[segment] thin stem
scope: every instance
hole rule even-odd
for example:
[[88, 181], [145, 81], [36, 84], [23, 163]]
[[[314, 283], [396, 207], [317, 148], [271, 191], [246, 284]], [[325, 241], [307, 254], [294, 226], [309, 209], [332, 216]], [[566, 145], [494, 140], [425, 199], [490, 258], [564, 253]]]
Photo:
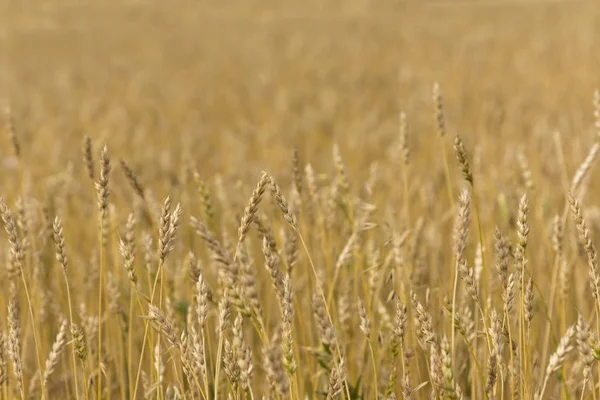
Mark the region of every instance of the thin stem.
[[368, 339], [369, 347], [371, 355], [372, 360], [373, 368], [375, 391], [375, 397], [373, 398], [377, 399], [378, 397], [379, 392], [378, 387], [377, 368], [375, 355], [371, 339], [369, 337]]
[[[76, 398], [79, 399], [79, 394], [77, 374], [76, 358], [75, 351], [75, 342], [73, 339], [72, 344], [72, 354], [73, 374], [74, 374], [73, 378], [75, 386]], [[67, 291], [69, 314], [69, 316], [71, 329], [73, 326], [73, 321], [72, 304], [70, 292], [70, 287], [68, 282], [68, 278], [65, 270], [63, 268], [63, 274]]]
[[97, 392], [97, 399], [101, 399], [101, 386], [102, 374], [101, 370], [102, 352], [102, 313], [103, 291], [104, 261], [105, 261], [104, 246], [104, 219], [106, 216], [104, 212], [101, 212], [100, 229], [100, 270], [98, 288], [98, 334], [97, 349], [98, 355], [97, 359], [98, 367]]
[[215, 377], [214, 381], [215, 393], [215, 399], [218, 399], [219, 385], [220, 366], [221, 364], [221, 357], [224, 339], [224, 334], [222, 331], [219, 336], [218, 348], [217, 353], [217, 357], [215, 363], [216, 363], [215, 368]]
[[[316, 285], [319, 291], [319, 293], [324, 303], [324, 308], [329, 321], [333, 326], [333, 320], [331, 316], [325, 295], [313, 261], [311, 256], [308, 250], [302, 235], [296, 226], [294, 229], [298, 235], [298, 236], [305, 251], [313, 272], [315, 279]], [[339, 343], [336, 336], [334, 336], [336, 342], [336, 346], [339, 360], [343, 359], [342, 358]], [[351, 398], [350, 394], [350, 390], [347, 381], [344, 381], [344, 386], [349, 400]]]
[[446, 181], [449, 200], [451, 207], [452, 213], [454, 213], [455, 206], [453, 192], [451, 177], [446, 148], [444, 141], [444, 136], [440, 136], [440, 141], [442, 152], [444, 167]]
[[36, 330], [36, 326], [33, 311], [31, 300], [25, 275], [22, 265], [20, 265], [20, 269], [23, 285], [25, 291], [28, 307], [29, 314], [31, 321], [35, 347], [36, 351], [38, 367], [41, 383], [42, 393], [45, 394], [46, 390], [44, 382], [43, 375], [41, 356], [39, 348], [39, 343]]
[[[139, 384], [139, 380], [140, 380], [142, 365], [147, 341], [148, 343], [149, 351], [152, 351], [152, 346], [151, 341], [148, 334], [148, 329], [149, 325], [148, 321], [144, 318], [143, 320], [145, 325], [144, 338], [143, 340], [141, 354], [139, 360], [137, 373], [136, 380], [133, 397], [135, 400]], [[137, 299], [141, 312], [144, 313], [143, 307], [141, 303], [141, 298], [140, 300], [139, 294], [136, 287]], [[151, 357], [152, 368], [154, 363], [153, 357]], [[152, 295], [150, 302], [152, 304], [153, 295]], [[159, 264], [159, 269], [160, 269], [162, 264]]]

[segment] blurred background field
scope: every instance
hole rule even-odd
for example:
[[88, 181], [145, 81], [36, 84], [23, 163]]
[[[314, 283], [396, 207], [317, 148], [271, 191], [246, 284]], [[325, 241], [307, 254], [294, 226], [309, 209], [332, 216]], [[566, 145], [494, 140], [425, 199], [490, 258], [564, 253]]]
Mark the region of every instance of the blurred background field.
[[[33, 179], [61, 173], [69, 163], [79, 163], [81, 138], [88, 133], [97, 145], [110, 141], [115, 157], [128, 157], [135, 168], [143, 168], [143, 180], [156, 189], [173, 184], [185, 164], [192, 159], [206, 177], [216, 173], [252, 181], [261, 169], [275, 170], [286, 164], [294, 145], [320, 171], [331, 166], [331, 146], [336, 141], [347, 158], [350, 176], [358, 181], [366, 179], [372, 161], [389, 157], [398, 135], [398, 112], [406, 112], [410, 126], [415, 192], [443, 180], [438, 148], [431, 143], [435, 133], [431, 87], [438, 81], [444, 93], [448, 135], [460, 134], [481, 159], [481, 175], [495, 185], [512, 185], [515, 175], [498, 171], [504, 163], [514, 163], [517, 151], [525, 151], [535, 178], [558, 177], [550, 133], [558, 129], [569, 143], [565, 150], [568, 169], [574, 170], [594, 139], [592, 95], [600, 80], [600, 10], [593, 2], [561, 1], [434, 1], [410, 2], [353, 0], [348, 2], [203, 1], [178, 3], [101, 1], [71, 2], [3, 2], [0, 16], [4, 51], [1, 96], [11, 104], [24, 144], [23, 151]], [[0, 149], [5, 160], [10, 154], [10, 145]]]

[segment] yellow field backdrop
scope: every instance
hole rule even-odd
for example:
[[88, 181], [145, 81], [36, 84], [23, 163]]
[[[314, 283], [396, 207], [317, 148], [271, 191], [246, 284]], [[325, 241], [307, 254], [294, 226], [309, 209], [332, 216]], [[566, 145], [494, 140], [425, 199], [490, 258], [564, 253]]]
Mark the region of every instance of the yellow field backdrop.
[[[336, 398], [597, 399], [600, 381], [600, 299], [594, 298], [594, 278], [599, 285], [595, 246], [600, 235], [600, 187], [595, 161], [600, 132], [600, 76], [600, 8], [593, 2], [565, 1], [218, 1], [5, 1], [0, 4], [0, 107], [5, 108], [0, 139], [0, 207], [7, 234], [2, 243], [0, 314], [0, 388], [1, 398], [92, 399], [166, 398], [299, 399]], [[209, 288], [206, 325], [202, 326], [198, 273]], [[83, 150], [85, 136], [90, 139], [94, 176], [90, 181]], [[124, 266], [135, 248], [136, 286]], [[107, 148], [103, 176], [100, 162], [103, 145]], [[513, 274], [512, 304], [508, 274]], [[162, 204], [170, 196], [170, 209]]]

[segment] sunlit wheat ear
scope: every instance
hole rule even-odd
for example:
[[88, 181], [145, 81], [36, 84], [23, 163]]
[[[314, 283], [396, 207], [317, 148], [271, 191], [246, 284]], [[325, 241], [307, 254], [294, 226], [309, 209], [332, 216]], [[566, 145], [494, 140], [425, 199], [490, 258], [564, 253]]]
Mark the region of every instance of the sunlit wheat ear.
[[73, 340], [75, 344], [75, 353], [78, 358], [84, 366], [87, 358], [87, 347], [84, 332], [82, 328], [75, 324], [71, 325], [71, 333]]
[[94, 163], [93, 154], [92, 140], [89, 136], [85, 136], [83, 146], [83, 161], [85, 165], [88, 175], [91, 181], [94, 181], [95, 177]]
[[493, 398], [494, 387], [497, 379], [498, 369], [497, 357], [496, 353], [493, 352], [489, 355], [488, 360], [487, 375], [486, 382], [485, 391], [488, 397], [489, 398]]
[[283, 275], [281, 271], [281, 263], [278, 255], [276, 251], [273, 251], [269, 244], [267, 237], [265, 236], [263, 239], [263, 244], [262, 248], [265, 259], [265, 266], [270, 275], [272, 280], [272, 284], [276, 294], [277, 298], [281, 299], [283, 297], [284, 293]]
[[419, 344], [423, 349], [427, 349], [433, 342], [435, 338], [435, 335], [432, 328], [432, 318], [430, 314], [421, 303], [418, 301], [416, 293], [411, 292], [411, 301], [414, 311], [415, 311], [414, 318], [416, 334]]
[[574, 221], [579, 232], [580, 240], [582, 243], [588, 257], [589, 274], [591, 289], [592, 287], [592, 294], [597, 301], [599, 300], [600, 286], [600, 278], [597, 272], [597, 253], [594, 245], [591, 239], [591, 235], [587, 227], [586, 221], [584, 220], [580, 206], [578, 201], [570, 191], [568, 197], [569, 202]]
[[63, 268], [63, 271], [67, 272], [68, 266], [68, 260], [65, 247], [65, 243], [63, 233], [63, 227], [61, 219], [57, 216], [54, 221], [53, 228], [53, 235], [56, 248], [56, 258]]
[[14, 119], [10, 105], [5, 107], [5, 118], [6, 130], [9, 138], [13, 147], [13, 150], [16, 157], [20, 157], [21, 153], [21, 149], [15, 126]]
[[527, 325], [527, 330], [529, 333], [531, 326], [531, 322], [533, 318], [534, 314], [533, 310], [534, 296], [534, 290], [533, 279], [530, 277], [527, 283], [526, 287], [524, 303], [525, 311], [525, 321]]
[[14, 278], [19, 272], [23, 265], [25, 257], [20, 236], [19, 236], [12, 211], [0, 197], [0, 212], [8, 238], [10, 246], [10, 254], [11, 254], [9, 266], [9, 275]]
[[11, 282], [11, 292], [8, 304], [8, 317], [9, 333], [7, 351], [13, 367], [13, 371], [15, 375], [15, 379], [16, 387], [21, 399], [24, 399], [23, 376], [21, 353], [21, 331], [19, 317], [19, 308], [16, 288]]
[[507, 279], [507, 285], [502, 295], [503, 303], [503, 311], [507, 316], [512, 310], [514, 305], [515, 287], [515, 276], [512, 272]]
[[284, 233], [285, 238], [285, 242], [284, 246], [287, 268], [287, 272], [291, 275], [295, 266], [298, 262], [299, 251], [298, 242], [298, 238], [296, 232], [285, 230]]
[[470, 222], [470, 213], [471, 199], [468, 191], [464, 190], [461, 194], [459, 200], [459, 211], [456, 217], [453, 236], [454, 252], [457, 261], [460, 262], [465, 258], [465, 252], [467, 244], [468, 229]]
[[577, 349], [581, 356], [581, 360], [584, 366], [583, 371], [584, 379], [588, 381], [591, 379], [592, 371], [595, 361], [595, 360], [590, 343], [590, 332], [588, 324], [582, 316], [578, 314], [578, 319], [576, 325], [576, 339]]
[[399, 298], [396, 298], [396, 312], [394, 320], [393, 329], [394, 334], [401, 346], [403, 346], [408, 326], [408, 309], [406, 305], [401, 302]]
[[121, 159], [120, 162], [122, 168], [125, 174], [130, 185], [133, 189], [136, 194], [143, 199], [145, 198], [145, 191], [137, 176], [125, 160]]
[[134, 286], [136, 286], [138, 279], [134, 267], [135, 256], [136, 252], [135, 239], [135, 228], [136, 220], [134, 214], [130, 212], [126, 225], [126, 231], [124, 239], [119, 239], [119, 250], [124, 262], [124, 267], [127, 273], [129, 279]]
[[444, 388], [446, 395], [450, 398], [458, 398], [455, 395], [455, 382], [450, 349], [450, 343], [447, 337], [445, 335], [440, 342], [440, 362], [441, 360], [443, 378], [445, 383]]
[[432, 95], [434, 106], [434, 118], [436, 122], [436, 127], [438, 131], [439, 136], [444, 136], [446, 131], [445, 126], [444, 110], [443, 101], [443, 95], [440, 87], [437, 82], [433, 84]]
[[254, 219], [260, 203], [269, 182], [269, 177], [267, 173], [263, 172], [261, 177], [256, 186], [249, 200], [248, 204], [245, 208], [243, 216], [242, 216], [238, 230], [238, 248], [243, 241], [249, 230]]
[[494, 353], [496, 354], [498, 364], [502, 364], [502, 357], [505, 341], [503, 327], [503, 322], [495, 309], [492, 309], [490, 315], [489, 335], [492, 341]]
[[98, 205], [102, 215], [106, 214], [108, 207], [108, 199], [110, 194], [109, 183], [109, 179], [111, 168], [111, 163], [110, 158], [107, 147], [105, 144], [101, 153], [100, 166], [100, 175], [98, 180], [95, 185], [97, 191]]
[[524, 251], [527, 246], [527, 240], [529, 232], [528, 215], [528, 198], [526, 194], [522, 195], [519, 205], [517, 220], [517, 232], [519, 240], [519, 245]]
[[281, 192], [281, 190], [279, 186], [272, 177], [269, 176], [270, 189], [283, 215], [283, 218], [292, 226], [294, 230], [298, 231], [297, 223], [295, 217], [292, 213], [290, 209], [287, 201], [285, 197]]
[[499, 277], [501, 283], [503, 288], [505, 288], [507, 284], [508, 274], [508, 269], [510, 262], [510, 251], [509, 244], [505, 237], [502, 234], [498, 227], [496, 227], [494, 237], [494, 246], [495, 250], [496, 262], [495, 267]]
[[469, 267], [466, 262], [466, 259], [461, 259], [463, 260], [459, 261], [458, 267], [461, 274], [462, 279], [466, 285], [467, 291], [470, 297], [475, 301], [479, 301], [479, 293], [478, 289], [477, 284], [474, 278], [474, 269]]
[[146, 317], [149, 321], [154, 329], [162, 334], [169, 343], [177, 347], [181, 346], [180, 338], [179, 338], [171, 321], [166, 317], [162, 311], [155, 306], [149, 303], [148, 308], [148, 316]]
[[163, 259], [162, 255], [166, 253], [167, 246], [168, 246], [170, 226], [171, 216], [171, 200], [169, 196], [167, 196], [163, 203], [161, 210], [160, 216], [159, 231], [159, 251], [158, 249], [159, 258]]
[[199, 272], [197, 281], [195, 287], [195, 309], [197, 316], [198, 325], [201, 330], [204, 329], [207, 317], [208, 317], [208, 289], [204, 278], [201, 272]]
[[561, 339], [558, 346], [556, 351], [551, 356], [548, 364], [544, 378], [544, 382], [539, 394], [535, 397], [538, 399], [544, 399], [543, 395], [547, 386], [550, 376], [554, 373], [560, 369], [560, 367], [564, 362], [568, 354], [573, 348], [571, 342], [575, 333], [575, 327], [571, 325]]
[[273, 396], [275, 398], [284, 398], [289, 389], [289, 381], [286, 377], [283, 367], [282, 359], [283, 355], [281, 352], [281, 337], [278, 331], [276, 331], [271, 340], [271, 344], [263, 349], [263, 356], [265, 367], [266, 379], [269, 386], [269, 391]]
[[159, 232], [159, 241], [158, 254], [160, 262], [164, 263], [167, 257], [172, 250], [176, 236], [180, 226], [180, 218], [183, 212], [183, 210], [179, 202], [171, 214], [170, 210], [171, 204], [170, 198], [166, 197], [161, 213]]
[[44, 377], [45, 386], [47, 386], [50, 376], [54, 371], [60, 359], [62, 353], [66, 344], [67, 325], [67, 321], [63, 319], [61, 326], [54, 342], [51, 350], [45, 365]]
[[464, 179], [472, 185], [473, 185], [473, 178], [472, 173], [462, 139], [457, 135], [454, 141], [454, 147], [459, 168], [461, 171]]
[[366, 337], [370, 339], [371, 335], [370, 321], [364, 303], [362, 299], [359, 299], [358, 304], [358, 311], [360, 322], [359, 328]]
[[16, 213], [16, 221], [22, 240], [23, 251], [26, 255], [29, 251], [31, 246], [30, 239], [30, 234], [31, 219], [29, 209], [29, 204], [22, 197], [18, 197], [15, 203]]
[[293, 339], [292, 335], [294, 310], [293, 303], [293, 289], [290, 275], [287, 273], [283, 281], [284, 291], [283, 296], [280, 301], [280, 305], [282, 318], [282, 342], [283, 364], [286, 369], [287, 374], [291, 377], [296, 372], [297, 366], [293, 352]]
[[323, 300], [321, 296], [314, 294], [312, 298], [312, 305], [313, 315], [317, 328], [317, 332], [320, 340], [322, 344], [329, 347], [334, 345], [335, 341], [335, 333], [333, 325], [330, 322], [327, 316]]
[[342, 392], [342, 387], [343, 383], [338, 369], [339, 368], [335, 367], [331, 369], [329, 380], [327, 395], [326, 400], [337, 400], [341, 398]]

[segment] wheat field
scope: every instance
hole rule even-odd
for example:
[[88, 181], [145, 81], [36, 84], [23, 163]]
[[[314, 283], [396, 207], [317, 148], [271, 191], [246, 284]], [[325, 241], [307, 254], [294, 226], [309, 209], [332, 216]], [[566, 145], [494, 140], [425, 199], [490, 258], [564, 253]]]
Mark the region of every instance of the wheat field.
[[600, 241], [600, 185], [596, 158], [600, 143], [600, 8], [592, 1], [417, 1], [369, 0], [281, 2], [272, 0], [194, 1], [7, 1], [0, 3], [0, 155], [0, 213], [4, 229], [0, 235], [0, 399], [328, 399], [599, 399], [600, 391], [600, 274], [596, 247]]

